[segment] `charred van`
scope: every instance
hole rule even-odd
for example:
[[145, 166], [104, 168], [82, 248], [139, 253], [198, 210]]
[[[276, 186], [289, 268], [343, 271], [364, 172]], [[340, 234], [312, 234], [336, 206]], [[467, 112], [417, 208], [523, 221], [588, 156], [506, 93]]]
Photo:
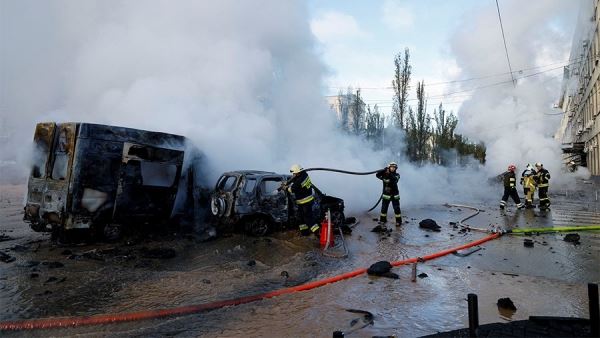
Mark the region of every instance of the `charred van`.
[[84, 123], [50, 123], [38, 123], [35, 131], [33, 164], [29, 179], [24, 218], [34, 231], [52, 231], [64, 234], [76, 229], [92, 230], [93, 234], [103, 233], [108, 238], [118, 237], [123, 226], [131, 224], [153, 224], [170, 223], [184, 219], [195, 221], [202, 207], [197, 205], [201, 200], [200, 169], [198, 165], [201, 155], [183, 136], [121, 127]]

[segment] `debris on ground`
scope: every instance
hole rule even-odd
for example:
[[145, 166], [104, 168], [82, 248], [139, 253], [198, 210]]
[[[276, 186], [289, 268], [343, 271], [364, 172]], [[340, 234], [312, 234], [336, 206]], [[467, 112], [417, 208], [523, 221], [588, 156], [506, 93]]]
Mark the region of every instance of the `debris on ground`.
[[507, 297], [508, 298], [502, 298], [498, 299], [497, 304], [498, 307], [501, 308], [510, 310], [515, 311], [517, 310], [516, 306], [514, 304], [511, 299]]
[[534, 247], [534, 243], [533, 240], [529, 239], [524, 239], [524, 246], [527, 247]]
[[5, 253], [1, 252], [0, 253], [0, 261], [5, 262], [3, 263], [8, 263], [12, 262], [16, 260], [16, 258], [9, 255]]
[[0, 242], [8, 241], [12, 240], [16, 239], [14, 238], [4, 234], [0, 234]]
[[416, 276], [422, 279], [423, 278], [427, 278], [428, 276], [428, 274], [424, 273], [420, 273], [420, 274]]
[[142, 255], [142, 257], [146, 258], [167, 259], [173, 258], [177, 256], [177, 252], [173, 249], [169, 248], [155, 248], [149, 249], [144, 247], [140, 251]]
[[64, 267], [64, 264], [60, 262], [55, 262], [57, 261], [51, 262], [46, 261], [42, 262], [42, 265], [47, 266], [49, 268], [60, 268]]
[[564, 238], [564, 241], [576, 244], [580, 244], [580, 235], [576, 233], [572, 233], [574, 234], [566, 234]]
[[390, 278], [394, 279], [398, 279], [399, 277], [398, 275], [390, 271], [392, 267], [392, 265], [387, 261], [380, 261], [373, 264], [368, 268], [367, 272], [369, 275], [373, 275], [377, 276]]
[[371, 232], [380, 233], [386, 233], [391, 232], [391, 229], [388, 229], [385, 225], [379, 224], [378, 225], [374, 227], [371, 231]]
[[419, 223], [419, 227], [424, 229], [433, 231], [440, 232], [441, 227], [433, 220], [431, 219], [425, 219], [420, 222]]

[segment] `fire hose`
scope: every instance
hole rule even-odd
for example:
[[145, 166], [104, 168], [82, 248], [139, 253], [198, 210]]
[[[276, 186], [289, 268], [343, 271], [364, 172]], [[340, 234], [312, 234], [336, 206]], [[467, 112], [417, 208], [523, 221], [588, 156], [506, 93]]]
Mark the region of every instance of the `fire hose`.
[[450, 207], [463, 208], [470, 209], [474, 211], [475, 212], [462, 219], [456, 224], [464, 229], [476, 231], [485, 233], [496, 232], [497, 232], [497, 229], [492, 229], [492, 230], [480, 228], [473, 227], [464, 223], [466, 221], [474, 217], [479, 214], [481, 210], [475, 207], [465, 205], [453, 204], [445, 204], [445, 206]]
[[551, 233], [558, 232], [581, 231], [587, 231], [600, 230], [600, 225], [586, 225], [584, 226], [580, 226], [558, 227], [532, 228], [523, 228], [508, 230], [507, 233], [517, 235], [535, 233]]
[[[533, 233], [537, 234], [542, 233], [567, 232], [572, 231], [587, 231], [600, 230], [600, 225], [581, 225], [579, 226], [557, 227], [529, 228], [524, 228], [514, 229], [503, 231], [505, 233], [515, 235], [524, 235]], [[473, 227], [464, 223], [467, 220], [477, 215], [482, 211], [479, 209], [471, 206], [454, 204], [445, 204], [445, 206], [452, 207], [465, 208], [470, 209], [475, 211], [475, 212], [460, 220], [457, 225], [468, 230], [477, 231], [487, 233], [501, 231], [497, 228], [487, 229]]]
[[[385, 169], [379, 169], [374, 171], [364, 172], [356, 172], [337, 169], [329, 168], [306, 168], [308, 169], [304, 169], [304, 171], [327, 171], [340, 173], [354, 175], [369, 175], [374, 174]], [[375, 209], [379, 204], [381, 201], [382, 197], [381, 194], [378, 200], [373, 207], [367, 210], [367, 212], [369, 212]]]
[[[20, 330], [43, 329], [105, 324], [160, 318], [171, 316], [184, 315], [208, 311], [230, 306], [240, 305], [302, 291], [306, 291], [367, 273], [367, 268], [361, 268], [356, 270], [338, 275], [295, 286], [243, 297], [200, 304], [171, 308], [126, 313], [106, 314], [87, 316], [55, 318], [48, 318], [13, 321], [0, 322], [0, 330]], [[420, 257], [391, 262], [393, 267], [431, 260], [468, 248], [481, 244], [500, 237], [501, 233], [494, 233], [475, 241], [463, 245]]]

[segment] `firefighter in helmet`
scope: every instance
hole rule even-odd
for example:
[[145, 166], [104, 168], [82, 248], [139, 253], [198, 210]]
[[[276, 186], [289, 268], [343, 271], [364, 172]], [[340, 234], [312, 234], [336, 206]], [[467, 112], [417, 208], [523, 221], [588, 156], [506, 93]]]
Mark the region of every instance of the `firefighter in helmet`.
[[512, 164], [508, 166], [508, 170], [503, 174], [504, 191], [502, 199], [500, 203], [500, 209], [504, 209], [508, 200], [509, 195], [517, 205], [518, 210], [524, 207], [524, 205], [520, 200], [516, 187], [516, 178], [515, 174], [516, 166]]
[[311, 233], [318, 235], [320, 227], [315, 221], [313, 213], [314, 196], [313, 195], [313, 186], [309, 176], [300, 165], [296, 164], [291, 166], [290, 171], [292, 174], [292, 178], [288, 181], [287, 186], [288, 191], [294, 194], [298, 209], [300, 225], [299, 223], [299, 229], [302, 235], [306, 236]]
[[548, 197], [548, 193], [549, 185], [550, 175], [549, 171], [544, 168], [542, 163], [537, 163], [535, 164], [537, 171], [535, 178], [538, 189], [539, 205], [540, 210], [544, 210], [549, 209], [550, 201]]
[[535, 178], [536, 172], [534, 168], [528, 163], [526, 169], [522, 173], [520, 183], [523, 187], [525, 196], [525, 208], [535, 208], [535, 205], [533, 205], [533, 199], [536, 188]]
[[400, 176], [397, 172], [398, 165], [394, 162], [390, 162], [386, 168], [381, 170], [376, 173], [377, 178], [383, 181], [382, 204], [380, 218], [379, 222], [383, 224], [387, 222], [387, 212], [391, 201], [395, 214], [396, 227], [402, 225], [402, 218], [400, 206], [400, 198], [398, 184]]

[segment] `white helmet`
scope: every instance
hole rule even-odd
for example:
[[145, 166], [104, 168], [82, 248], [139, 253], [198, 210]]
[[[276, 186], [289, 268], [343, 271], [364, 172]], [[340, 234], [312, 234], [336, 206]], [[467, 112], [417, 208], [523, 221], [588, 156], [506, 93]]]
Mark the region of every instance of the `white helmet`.
[[293, 164], [290, 169], [290, 172], [294, 174], [300, 173], [304, 169], [298, 164]]
[[534, 166], [539, 167], [543, 167], [543, 164], [539, 162], [538, 162], [534, 164], [536, 165]]
[[394, 167], [398, 168], [398, 166], [396, 162], [393, 161], [389, 163], [388, 166], [389, 167]]

